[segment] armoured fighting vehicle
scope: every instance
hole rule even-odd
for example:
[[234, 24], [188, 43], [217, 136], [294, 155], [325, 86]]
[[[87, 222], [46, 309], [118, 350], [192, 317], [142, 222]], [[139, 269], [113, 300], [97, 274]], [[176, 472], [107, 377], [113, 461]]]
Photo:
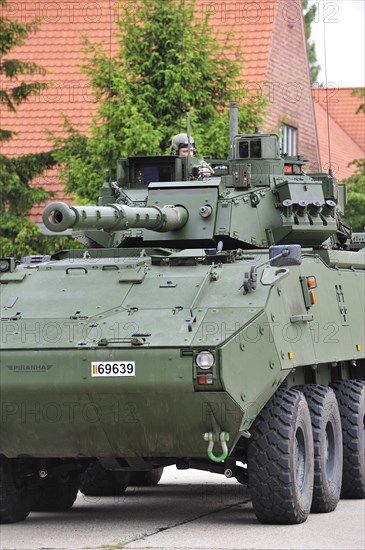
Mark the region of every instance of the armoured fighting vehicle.
[[57, 202], [46, 206], [43, 223], [54, 232], [70, 229], [86, 248], [60, 252], [49, 258], [31, 258], [19, 265], [10, 257], [0, 262], [1, 318], [1, 522], [17, 522], [36, 510], [65, 510], [72, 506], [79, 488], [86, 495], [119, 495], [130, 485], [156, 485], [165, 466], [175, 464], [178, 469], [194, 468], [219, 473], [248, 485], [257, 519], [265, 523], [302, 523], [311, 512], [331, 512], [341, 498], [365, 498], [364, 429], [365, 391], [364, 338], [365, 253], [358, 244], [352, 249], [350, 230], [340, 221], [346, 192], [327, 174], [306, 175], [302, 157], [281, 157], [276, 134], [235, 135], [229, 161], [211, 160], [215, 175], [202, 178], [194, 159], [167, 156], [125, 158], [118, 162], [116, 183], [105, 179], [97, 206], [70, 206]]

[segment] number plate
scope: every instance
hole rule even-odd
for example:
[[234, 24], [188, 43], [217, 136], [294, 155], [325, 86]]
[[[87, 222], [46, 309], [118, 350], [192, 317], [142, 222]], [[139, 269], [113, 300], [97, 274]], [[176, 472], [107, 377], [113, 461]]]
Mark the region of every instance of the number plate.
[[116, 361], [112, 362], [91, 362], [91, 373], [92, 377], [104, 377], [127, 376], [135, 376], [135, 361], [123, 361], [121, 362]]

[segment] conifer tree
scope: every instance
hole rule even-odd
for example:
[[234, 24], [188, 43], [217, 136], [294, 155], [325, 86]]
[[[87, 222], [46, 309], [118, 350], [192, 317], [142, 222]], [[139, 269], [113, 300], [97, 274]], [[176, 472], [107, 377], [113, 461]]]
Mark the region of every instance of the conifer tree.
[[85, 38], [86, 59], [83, 70], [89, 77], [92, 90], [99, 105], [99, 110], [91, 125], [89, 139], [82, 135], [66, 120], [67, 139], [55, 141], [61, 149], [57, 159], [65, 164], [63, 174], [68, 190], [95, 202], [105, 168], [114, 168], [116, 160], [122, 156], [169, 153], [172, 135], [186, 131], [186, 110], [191, 113], [191, 132], [198, 147], [200, 156], [207, 154], [218, 157], [227, 157], [229, 146], [229, 102], [234, 99], [240, 103], [239, 131], [252, 130], [261, 123], [264, 99], [257, 91], [250, 92], [240, 77], [244, 54], [240, 46], [234, 46], [228, 34], [224, 43], [215, 36], [216, 31], [209, 24], [211, 13], [198, 13], [195, 0], [148, 0], [135, 3], [123, 2], [119, 5], [115, 37], [119, 51], [112, 56], [104, 43], [96, 45]]

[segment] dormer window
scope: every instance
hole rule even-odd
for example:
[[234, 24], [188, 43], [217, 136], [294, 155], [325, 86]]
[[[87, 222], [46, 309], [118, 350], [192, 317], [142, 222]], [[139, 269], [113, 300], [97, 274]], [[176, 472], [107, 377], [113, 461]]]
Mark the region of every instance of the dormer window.
[[297, 154], [297, 128], [287, 125], [283, 125], [281, 128], [280, 147], [281, 151], [281, 155], [294, 156]]

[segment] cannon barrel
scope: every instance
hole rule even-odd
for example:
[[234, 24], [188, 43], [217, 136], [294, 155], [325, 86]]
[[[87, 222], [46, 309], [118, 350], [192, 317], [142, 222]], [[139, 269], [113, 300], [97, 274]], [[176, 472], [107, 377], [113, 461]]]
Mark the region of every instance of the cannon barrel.
[[143, 228], [153, 230], [159, 232], [165, 232], [179, 229], [185, 225], [188, 219], [188, 212], [184, 207], [178, 206], [166, 205], [162, 207], [153, 206], [143, 207], [132, 207], [125, 205], [117, 204], [113, 204], [106, 206], [69, 206], [62, 202], [52, 202], [45, 207], [43, 214], [43, 221], [48, 230], [55, 232], [61, 232], [71, 228], [76, 229], [102, 229], [114, 231], [132, 228]]

